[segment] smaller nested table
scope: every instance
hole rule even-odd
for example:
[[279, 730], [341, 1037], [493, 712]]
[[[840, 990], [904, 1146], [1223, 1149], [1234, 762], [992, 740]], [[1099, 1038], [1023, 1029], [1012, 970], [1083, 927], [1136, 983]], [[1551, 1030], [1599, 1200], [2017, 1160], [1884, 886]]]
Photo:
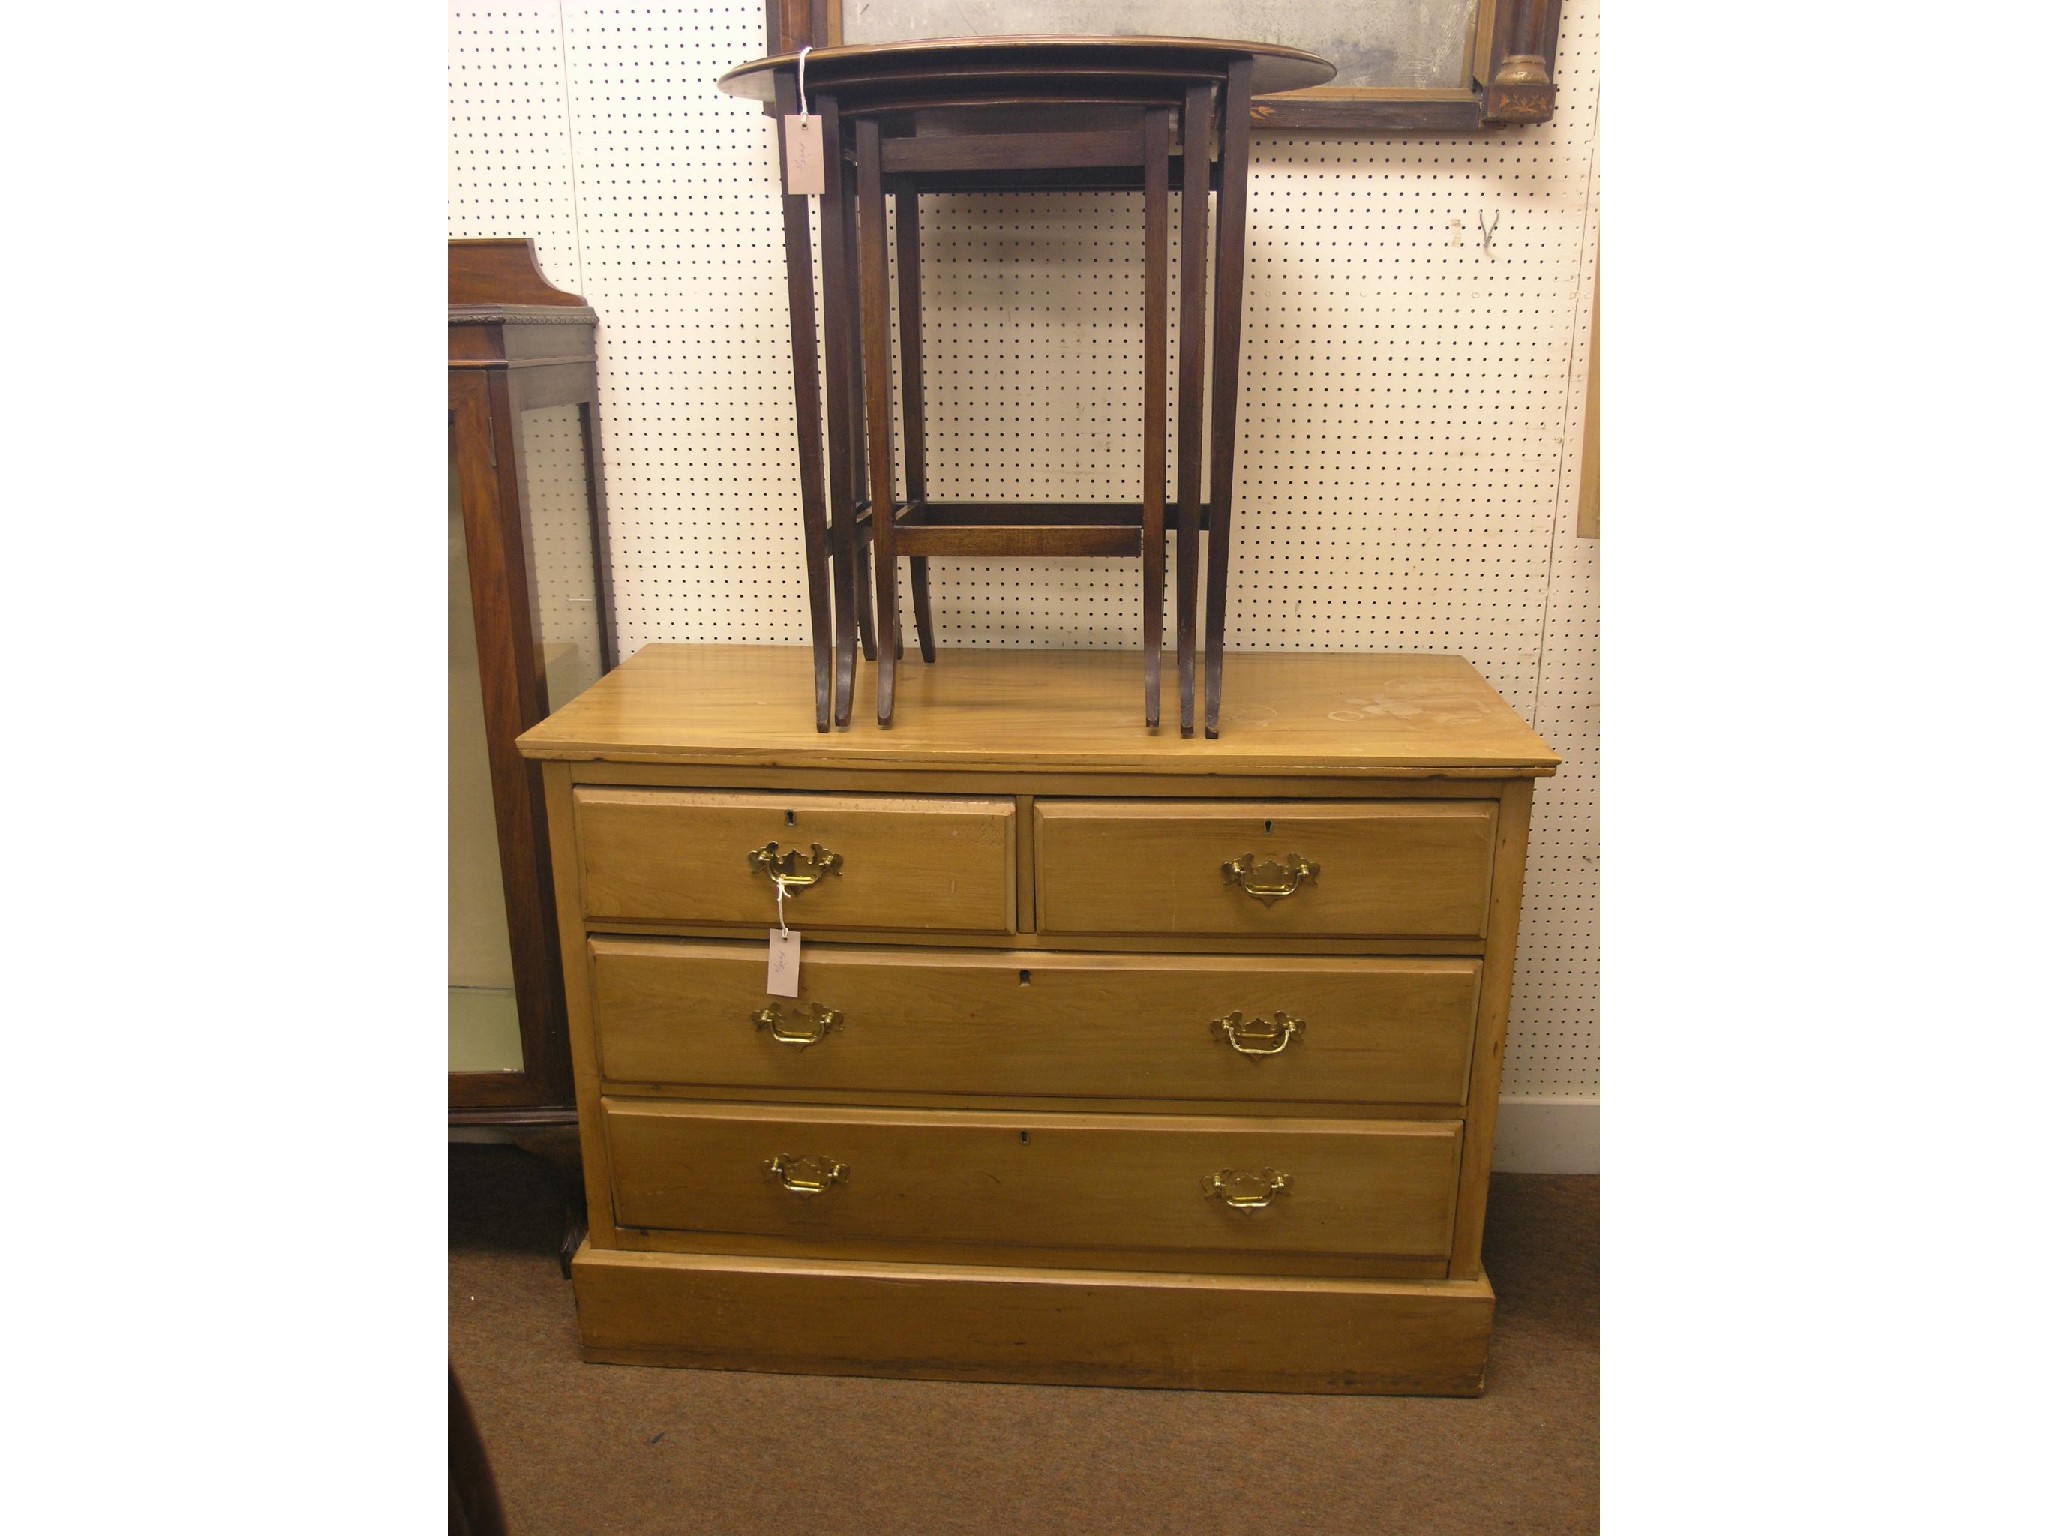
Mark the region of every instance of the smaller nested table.
[[[783, 190], [817, 729], [849, 725], [857, 650], [876, 660], [878, 721], [892, 721], [899, 643], [897, 560], [907, 557], [920, 650], [927, 663], [936, 656], [926, 562], [934, 557], [1127, 556], [1141, 560], [1147, 727], [1159, 725], [1166, 529], [1176, 533], [1176, 643], [1182, 736], [1192, 736], [1200, 532], [1209, 533], [1204, 631], [1206, 735], [1218, 735], [1234, 463], [1251, 97], [1322, 84], [1335, 72], [1328, 60], [1282, 45], [1207, 39], [1026, 37], [945, 40], [809, 50], [800, 99], [796, 54], [750, 62], [720, 78], [725, 91], [773, 102], [785, 134], [804, 106], [818, 121], [825, 171], [820, 206], [825, 391], [820, 399], [807, 197]], [[923, 193], [1134, 190], [1144, 195], [1143, 499], [1134, 503], [940, 501], [927, 494], [918, 208]], [[1168, 198], [1180, 192], [1180, 312], [1175, 504], [1167, 505]], [[1203, 501], [1204, 338], [1209, 334], [1209, 193], [1216, 194], [1208, 502]], [[891, 349], [887, 198], [894, 196], [900, 348]], [[905, 463], [898, 487], [892, 436], [899, 366]]]

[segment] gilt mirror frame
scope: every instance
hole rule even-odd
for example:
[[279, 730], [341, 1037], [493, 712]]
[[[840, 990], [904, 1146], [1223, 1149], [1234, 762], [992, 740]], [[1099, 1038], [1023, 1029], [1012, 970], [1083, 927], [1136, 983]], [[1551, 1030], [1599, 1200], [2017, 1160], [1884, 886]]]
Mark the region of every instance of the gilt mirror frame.
[[[1303, 130], [1388, 134], [1461, 133], [1545, 122], [1555, 113], [1555, 72], [1560, 0], [1478, 0], [1470, 41], [1467, 89], [1388, 87], [1319, 87], [1254, 99], [1250, 122], [1253, 130]], [[766, 42], [769, 55], [841, 44], [843, 0], [766, 0]], [[1029, 0], [1017, 0], [1016, 12], [1028, 17]], [[1177, 34], [1185, 29], [1167, 26], [1163, 30]]]

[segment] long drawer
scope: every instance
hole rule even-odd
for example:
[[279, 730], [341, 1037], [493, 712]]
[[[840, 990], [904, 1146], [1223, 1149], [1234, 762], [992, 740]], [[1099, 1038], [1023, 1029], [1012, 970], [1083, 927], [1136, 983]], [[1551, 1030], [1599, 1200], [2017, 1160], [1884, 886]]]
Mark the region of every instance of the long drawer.
[[1457, 1105], [1464, 1101], [1481, 964], [1472, 959], [1173, 957], [805, 946], [797, 1000], [766, 996], [764, 944], [600, 937], [589, 943], [601, 1073], [611, 1083], [1042, 1096]]
[[1485, 931], [1496, 822], [1491, 801], [1396, 801], [1331, 804], [1235, 802], [1040, 800], [1034, 805], [1039, 929], [1046, 934], [1479, 938]]
[[611, 1099], [602, 1100], [617, 1220], [626, 1227], [818, 1239], [932, 1241], [1019, 1246], [1440, 1257], [1448, 1254], [1463, 1126], [1456, 1122], [1288, 1120], [1200, 1117], [856, 1110], [689, 1104]]
[[583, 908], [588, 918], [687, 923], [765, 925], [776, 920], [776, 874], [787, 891], [785, 921], [805, 931], [855, 928], [1000, 933], [1014, 929], [1014, 801], [1002, 799], [712, 792], [580, 786], [574, 796]]

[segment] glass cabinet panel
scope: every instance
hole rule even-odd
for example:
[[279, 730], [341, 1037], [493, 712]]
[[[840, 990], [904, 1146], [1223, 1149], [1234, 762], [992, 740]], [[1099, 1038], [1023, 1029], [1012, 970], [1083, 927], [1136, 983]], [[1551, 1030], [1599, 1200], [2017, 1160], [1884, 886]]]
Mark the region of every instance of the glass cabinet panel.
[[521, 456], [528, 551], [542, 648], [548, 708], [556, 711], [595, 682], [604, 672], [596, 546], [593, 529], [587, 406], [569, 404], [520, 412]]
[[450, 241], [448, 410], [451, 475], [449, 515], [449, 1103], [452, 1123], [557, 1123], [574, 1117], [574, 1094], [548, 853], [548, 823], [541, 771], [518, 754], [517, 737], [588, 690], [614, 662], [596, 385], [596, 315], [581, 299], [547, 282], [532, 238], [510, 237]]
[[523, 1061], [510, 938], [489, 765], [482, 689], [460, 489], [451, 458], [449, 504], [449, 921], [449, 1071], [454, 1072], [519, 1072]]

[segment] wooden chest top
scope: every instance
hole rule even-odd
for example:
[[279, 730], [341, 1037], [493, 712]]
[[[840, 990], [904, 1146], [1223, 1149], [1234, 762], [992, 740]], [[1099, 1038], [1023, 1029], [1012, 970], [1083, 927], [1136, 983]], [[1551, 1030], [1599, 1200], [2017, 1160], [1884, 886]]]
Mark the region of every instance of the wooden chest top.
[[1136, 651], [950, 650], [933, 665], [908, 664], [900, 675], [898, 723], [886, 731], [873, 725], [871, 667], [862, 667], [852, 729], [823, 734], [814, 729], [811, 654], [807, 647], [736, 644], [653, 644], [518, 739], [523, 754], [538, 759], [856, 769], [948, 768], [998, 772], [1125, 772], [1403, 776], [1422, 771], [1493, 777], [1548, 777], [1560, 760], [1463, 658], [1436, 653], [1241, 652], [1231, 655], [1220, 740], [1182, 739], [1173, 728], [1146, 731], [1137, 706], [1144, 658]]

